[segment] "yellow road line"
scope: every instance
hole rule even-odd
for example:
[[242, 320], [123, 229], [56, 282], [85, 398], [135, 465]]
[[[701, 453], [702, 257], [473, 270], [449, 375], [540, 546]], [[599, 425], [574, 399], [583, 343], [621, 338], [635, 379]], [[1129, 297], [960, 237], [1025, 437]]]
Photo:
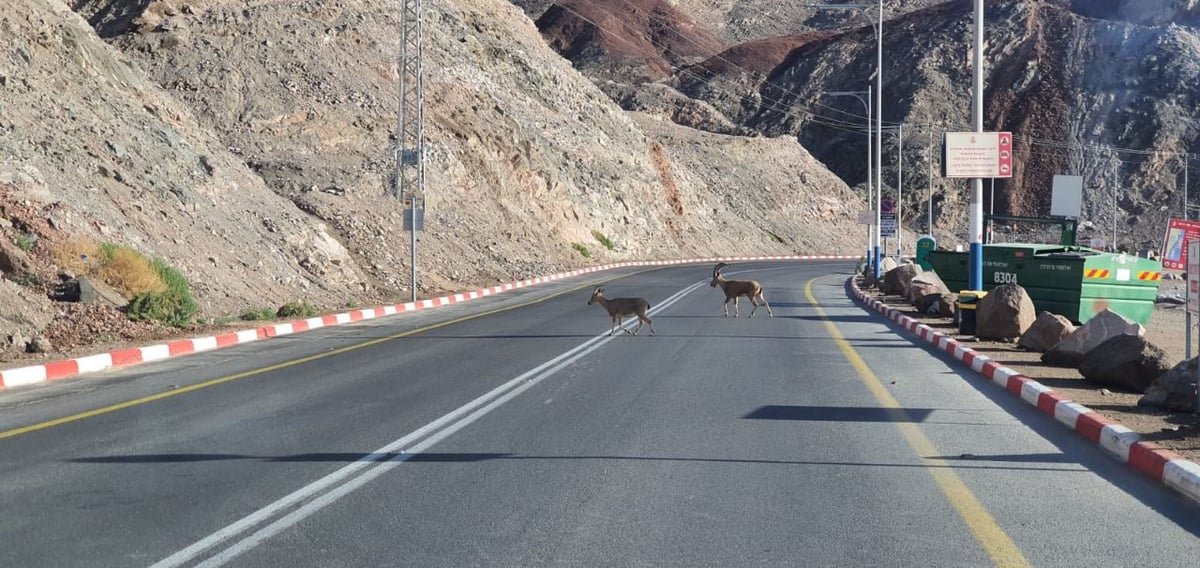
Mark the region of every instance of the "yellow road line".
[[961, 479], [953, 471], [946, 461], [932, 456], [940, 455], [933, 443], [922, 433], [913, 420], [844, 337], [820, 306], [812, 292], [813, 278], [804, 285], [806, 297], [822, 320], [830, 335], [854, 368], [862, 381], [877, 401], [888, 413], [910, 447], [930, 466], [929, 470], [940, 490], [996, 565], [1007, 567], [1024, 567], [1030, 565], [1020, 550]]
[[[385, 337], [286, 362], [209, 380], [169, 391], [143, 397], [83, 412], [5, 431], [0, 431], [0, 440], [79, 421], [164, 399], [233, 381], [295, 366], [417, 334], [477, 318], [525, 307], [592, 286], [594, 284], [585, 284], [525, 303], [487, 311], [430, 325]], [[646, 271], [642, 270], [621, 276], [623, 277]]]

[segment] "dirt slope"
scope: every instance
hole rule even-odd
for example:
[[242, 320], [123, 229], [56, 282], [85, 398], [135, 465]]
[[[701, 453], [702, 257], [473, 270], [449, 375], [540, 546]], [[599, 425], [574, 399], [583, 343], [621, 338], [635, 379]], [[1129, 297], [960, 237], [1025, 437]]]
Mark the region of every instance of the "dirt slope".
[[[190, 280], [206, 321], [298, 300], [329, 310], [409, 297], [409, 239], [390, 189], [396, 112], [396, 5], [383, 1], [196, 0], [138, 3], [110, 0], [79, 0], [72, 11], [58, 0], [12, 0], [0, 18], [0, 30], [8, 39], [0, 53], [0, 184], [6, 197], [0, 239], [9, 244], [34, 242], [24, 268], [3, 272], [0, 330], [11, 357], [31, 338], [50, 329], [84, 329], [80, 319], [100, 317], [49, 302], [44, 289], [60, 276], [53, 257], [58, 243], [82, 236], [131, 247], [176, 267]], [[424, 60], [427, 215], [418, 250], [419, 297], [482, 286], [599, 262], [704, 254], [855, 253], [861, 246], [838, 231], [857, 211], [848, 188], [813, 160], [794, 139], [705, 135], [626, 113], [545, 44], [530, 20], [511, 4], [479, 0], [426, 2]], [[137, 332], [123, 329], [93, 334], [93, 342]]]

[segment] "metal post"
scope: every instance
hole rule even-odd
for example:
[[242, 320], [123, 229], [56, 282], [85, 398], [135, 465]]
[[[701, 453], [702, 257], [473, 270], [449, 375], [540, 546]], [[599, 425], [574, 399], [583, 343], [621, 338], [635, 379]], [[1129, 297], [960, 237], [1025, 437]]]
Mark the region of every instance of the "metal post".
[[412, 216], [411, 250], [412, 288], [411, 292], [412, 302], [417, 300], [416, 256], [417, 206], [425, 207], [424, 160], [423, 135], [423, 76], [421, 63], [423, 47], [421, 27], [421, 0], [402, 0], [401, 29], [401, 41], [397, 64], [399, 79], [399, 121], [395, 155], [396, 163], [393, 196], [401, 201], [405, 208], [403, 214]]
[[[983, 248], [982, 244], [983, 222], [982, 204], [983, 182], [982, 178], [974, 178], [970, 202], [970, 252], [969, 289], [974, 290], [982, 290], [983, 282]], [[975, 0], [974, 19], [973, 115], [975, 131], [983, 132], [983, 96], [984, 80], [983, 67], [984, 63], [983, 42], [984, 4], [983, 0]]]
[[902, 247], [903, 194], [903, 171], [902, 167], [903, 163], [903, 123], [897, 126], [898, 155], [897, 166], [897, 191], [896, 214], [897, 227], [896, 230], [896, 241], [897, 261], [903, 258]]
[[[873, 188], [872, 177], [873, 167], [872, 160], [873, 154], [871, 146], [871, 123], [872, 115], [871, 108], [872, 86], [868, 84], [866, 100], [858, 99], [864, 104], [867, 118], [866, 122], [867, 170], [867, 185], [868, 193], [866, 205], [869, 212], [872, 206]], [[867, 224], [867, 246], [866, 255], [868, 268], [873, 266], [871, 253], [874, 228], [873, 224]], [[874, 268], [870, 269], [877, 274]]]
[[995, 178], [990, 178], [990, 192], [989, 215], [995, 215], [994, 207], [995, 197]]
[[933, 159], [932, 149], [933, 137], [933, 128], [929, 129], [929, 140], [927, 148], [928, 172], [928, 234], [934, 238], [933, 217], [933, 169], [932, 165]]
[[[867, 169], [867, 176], [866, 180], [868, 193], [866, 200], [866, 207], [870, 210], [873, 196], [872, 185], [871, 114], [871, 88], [869, 84], [866, 93], [867, 97], [864, 101], [861, 95], [863, 91], [827, 91], [822, 94], [833, 96], [852, 96], [862, 103], [867, 114], [866, 129], [867, 153], [866, 157]], [[872, 245], [873, 225], [868, 222], [867, 227], [865, 259], [868, 267], [872, 267]]]
[[[417, 286], [418, 284], [417, 275], [417, 200], [414, 196], [411, 210], [412, 218], [410, 238], [411, 246], [411, 262], [410, 260], [412, 289], [411, 296], [411, 302], [417, 302]], [[423, 199], [420, 206], [424, 207]]]
[[876, 189], [875, 219], [874, 240], [875, 278], [877, 282], [881, 275], [880, 264], [881, 201], [882, 187], [882, 144], [883, 126], [882, 121], [883, 69], [882, 65], [883, 57], [883, 0], [878, 1], [877, 54], [876, 85], [875, 91], [876, 101], [876, 111], [875, 115], [876, 127], [875, 163]]
[[1117, 227], [1118, 223], [1117, 218], [1118, 217], [1117, 210], [1118, 199], [1117, 184], [1113, 184], [1112, 201], [1112, 239], [1110, 247], [1113, 253], [1117, 252]]

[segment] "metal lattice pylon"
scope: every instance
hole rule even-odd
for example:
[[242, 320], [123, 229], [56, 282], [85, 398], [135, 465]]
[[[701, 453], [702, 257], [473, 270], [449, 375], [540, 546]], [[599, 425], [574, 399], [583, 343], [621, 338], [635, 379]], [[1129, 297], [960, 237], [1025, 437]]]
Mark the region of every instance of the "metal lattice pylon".
[[399, 87], [399, 122], [396, 142], [393, 196], [406, 201], [406, 205], [424, 201], [424, 185], [422, 119], [422, 60], [421, 0], [402, 0], [401, 43], [398, 59]]

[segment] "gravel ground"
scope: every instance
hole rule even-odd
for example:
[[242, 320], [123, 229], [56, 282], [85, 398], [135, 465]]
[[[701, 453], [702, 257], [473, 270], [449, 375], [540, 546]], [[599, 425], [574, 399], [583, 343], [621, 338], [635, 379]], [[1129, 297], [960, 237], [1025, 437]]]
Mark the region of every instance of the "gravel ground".
[[[918, 313], [899, 296], [884, 296], [873, 290], [867, 290], [887, 305], [921, 321], [941, 333], [951, 335], [972, 349], [1043, 384], [1057, 392], [1106, 416], [1142, 435], [1143, 439], [1155, 442], [1179, 453], [1189, 460], [1200, 463], [1200, 415], [1136, 406], [1141, 394], [1116, 391], [1090, 383], [1074, 368], [1042, 364], [1040, 353], [1024, 350], [1011, 343], [980, 341], [973, 337], [959, 334], [950, 318], [937, 318]], [[1177, 360], [1182, 362], [1186, 353], [1186, 313], [1182, 305], [1159, 302], [1146, 327], [1146, 338]], [[1163, 281], [1160, 293], [1182, 293], [1183, 281]], [[1192, 355], [1197, 356], [1195, 341], [1200, 334], [1194, 330]]]

